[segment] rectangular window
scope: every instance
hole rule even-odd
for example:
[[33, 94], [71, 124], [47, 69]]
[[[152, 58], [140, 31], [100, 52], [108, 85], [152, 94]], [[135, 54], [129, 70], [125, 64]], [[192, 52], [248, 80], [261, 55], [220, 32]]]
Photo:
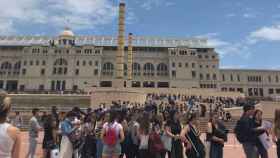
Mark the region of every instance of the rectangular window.
[[192, 71], [192, 78], [195, 79], [196, 77], [196, 71]]
[[97, 61], [95, 61], [95, 66], [98, 66], [99, 64], [99, 62]]
[[192, 68], [195, 68], [195, 63], [192, 63]]
[[230, 79], [231, 77], [231, 81], [233, 81], [233, 75], [231, 73]]
[[22, 72], [23, 75], [27, 74], [26, 73], [26, 69], [23, 69]]
[[240, 82], [240, 76], [238, 74], [237, 77], [238, 82]]
[[270, 84], [271, 80], [271, 76], [268, 76], [268, 81]]
[[274, 89], [270, 88], [268, 91], [269, 94], [274, 94]]
[[46, 61], [44, 59], [42, 62], [43, 67], [44, 66], [46, 65]]
[[276, 94], [280, 94], [280, 89], [276, 89]]
[[39, 61], [37, 59], [36, 64], [37, 67], [39, 65]]
[[185, 68], [188, 68], [188, 63], [185, 63]]
[[279, 80], [279, 77], [277, 75], [276, 77], [276, 81], [278, 84]]
[[180, 67], [182, 67], [182, 63], [178, 63], [178, 67], [182, 68]]
[[33, 65], [33, 61], [31, 59], [30, 64], [31, 67]]
[[39, 91], [43, 91], [44, 89], [44, 85], [39, 85]]
[[225, 75], [223, 73], [222, 78], [222, 80], [225, 81]]
[[172, 67], [176, 67], [175, 62], [173, 62], [172, 65]]
[[41, 76], [44, 76], [45, 74], [45, 69], [41, 69]]
[[79, 69], [76, 69], [75, 74], [75, 75], [79, 75]]
[[97, 76], [98, 74], [98, 69], [95, 69], [94, 71], [94, 75]]
[[172, 73], [172, 77], [176, 77], [176, 71], [173, 70]]

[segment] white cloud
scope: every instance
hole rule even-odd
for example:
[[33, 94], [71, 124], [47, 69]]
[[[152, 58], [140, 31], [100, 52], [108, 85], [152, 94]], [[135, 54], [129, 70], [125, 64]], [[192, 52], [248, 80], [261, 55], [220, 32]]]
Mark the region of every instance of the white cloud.
[[256, 15], [252, 13], [245, 13], [244, 12], [243, 17], [248, 19], [252, 18], [256, 18]]
[[221, 57], [228, 56], [239, 56], [246, 59], [250, 57], [251, 53], [249, 50], [249, 48], [245, 42], [231, 42], [224, 40], [220, 38], [218, 33], [208, 33], [208, 34], [197, 36], [198, 37], [203, 38], [207, 38], [208, 40], [208, 44], [210, 47], [214, 47], [221, 56]]
[[171, 2], [167, 0], [144, 0], [144, 2], [142, 2], [141, 7], [145, 9], [146, 10], [150, 10], [155, 7], [164, 6], [168, 7], [171, 6], [175, 5], [175, 3], [173, 2]]
[[226, 14], [226, 17], [231, 18], [231, 17], [235, 17], [238, 16], [234, 13], [233, 13]]
[[280, 41], [280, 25], [275, 25], [271, 26], [266, 26], [256, 30], [250, 33], [249, 37], [248, 38], [251, 42], [252, 43], [256, 43], [256, 42], [261, 40], [270, 41]]
[[117, 6], [113, 5], [112, 0], [60, 0], [10, 0], [8, 1], [1, 1], [0, 9], [1, 11], [0, 19], [0, 23], [1, 28], [4, 28], [1, 25], [9, 26], [9, 30], [15, 30], [15, 22], [18, 22], [22, 24], [34, 25], [35, 26], [39, 24], [44, 24], [55, 27], [64, 27], [68, 18], [70, 27], [74, 29], [94, 28], [99, 25], [106, 24], [112, 22], [117, 15]]

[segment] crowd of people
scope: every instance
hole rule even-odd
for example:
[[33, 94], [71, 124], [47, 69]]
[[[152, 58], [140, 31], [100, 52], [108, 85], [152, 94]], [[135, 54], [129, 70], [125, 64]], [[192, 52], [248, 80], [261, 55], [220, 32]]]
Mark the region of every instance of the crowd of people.
[[[32, 111], [32, 116], [29, 122], [29, 147], [25, 158], [34, 158], [38, 142], [37, 141], [40, 130], [44, 133], [42, 146], [44, 158], [120, 158], [124, 157], [129, 158], [181, 158], [185, 157], [190, 158], [224, 158], [223, 149], [224, 145], [227, 141], [229, 131], [226, 127], [219, 113], [222, 108], [227, 102], [231, 102], [229, 98], [211, 98], [207, 100], [202, 100], [202, 98], [184, 96], [184, 104], [176, 101], [183, 96], [165, 96], [149, 95], [145, 105], [119, 101], [113, 102], [111, 105], [101, 106], [95, 109], [88, 108], [85, 112], [77, 107], [67, 112], [58, 112], [57, 107], [52, 107], [51, 111], [42, 113], [39, 109], [34, 108]], [[234, 130], [234, 132], [238, 140], [242, 145], [247, 158], [268, 158], [268, 150], [273, 143], [268, 141], [269, 135], [272, 135], [273, 141], [277, 146], [278, 157], [279, 157], [280, 139], [280, 110], [276, 110], [274, 124], [262, 119], [262, 111], [254, 108], [252, 104], [243, 105], [244, 113], [238, 121]], [[18, 112], [9, 125], [7, 121], [11, 107], [11, 99], [4, 94], [0, 94], [0, 158], [19, 158], [21, 141], [19, 128], [23, 121]], [[197, 110], [200, 105], [206, 102], [216, 107], [212, 110], [208, 110], [209, 114], [202, 117], [209, 117], [206, 131], [202, 131], [199, 120], [204, 110]], [[202, 140], [201, 134], [206, 132], [206, 139]]]

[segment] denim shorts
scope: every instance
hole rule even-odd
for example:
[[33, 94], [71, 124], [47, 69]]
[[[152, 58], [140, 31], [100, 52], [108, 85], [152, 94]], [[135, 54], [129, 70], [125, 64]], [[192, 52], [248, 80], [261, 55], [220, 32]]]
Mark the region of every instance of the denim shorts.
[[121, 147], [120, 143], [118, 143], [114, 146], [109, 146], [105, 144], [104, 143], [102, 155], [108, 157], [114, 156], [118, 156], [121, 155]]

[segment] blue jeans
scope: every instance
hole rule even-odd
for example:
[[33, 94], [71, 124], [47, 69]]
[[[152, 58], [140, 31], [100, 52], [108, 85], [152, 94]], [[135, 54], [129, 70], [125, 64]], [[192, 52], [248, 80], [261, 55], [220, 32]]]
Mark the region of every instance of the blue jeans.
[[255, 145], [251, 143], [243, 143], [242, 146], [243, 144], [244, 153], [245, 151], [246, 158], [258, 158], [258, 151], [256, 145]]
[[101, 139], [97, 139], [96, 142], [96, 158], [102, 158], [103, 147], [103, 143]]

